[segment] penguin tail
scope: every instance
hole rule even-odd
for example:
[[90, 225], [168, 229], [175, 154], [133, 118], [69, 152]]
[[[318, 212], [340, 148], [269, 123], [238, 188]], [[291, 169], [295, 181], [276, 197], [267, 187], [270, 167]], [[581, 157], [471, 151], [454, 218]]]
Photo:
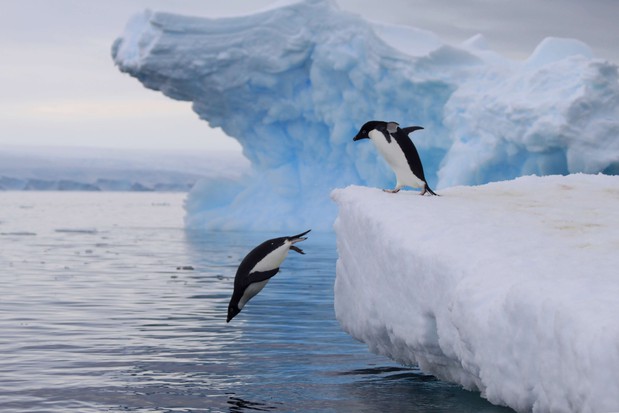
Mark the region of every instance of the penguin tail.
[[293, 236], [287, 237], [290, 240], [294, 243], [302, 241], [308, 238], [304, 237], [307, 234], [311, 231], [311, 229], [304, 232]]
[[426, 183], [424, 191], [422, 192], [422, 196], [423, 195], [427, 192], [434, 196], [440, 196], [431, 189], [427, 183]]

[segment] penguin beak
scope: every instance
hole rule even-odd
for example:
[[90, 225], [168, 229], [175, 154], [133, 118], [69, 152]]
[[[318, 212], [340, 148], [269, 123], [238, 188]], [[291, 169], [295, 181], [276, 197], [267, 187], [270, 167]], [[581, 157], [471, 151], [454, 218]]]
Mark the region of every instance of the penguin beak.
[[353, 139], [353, 141], [357, 141], [363, 139], [369, 139], [369, 136], [365, 135], [365, 136], [360, 133], [356, 135]]

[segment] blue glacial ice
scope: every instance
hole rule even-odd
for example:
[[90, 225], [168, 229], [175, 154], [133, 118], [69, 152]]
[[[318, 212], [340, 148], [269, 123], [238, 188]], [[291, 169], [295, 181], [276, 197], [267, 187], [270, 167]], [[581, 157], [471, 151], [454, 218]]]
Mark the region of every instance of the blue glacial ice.
[[137, 78], [143, 85], [178, 100], [191, 101], [198, 116], [239, 141], [252, 169], [242, 180], [207, 180], [195, 186], [187, 200], [187, 225], [213, 229], [258, 229], [279, 230], [294, 228], [330, 229], [337, 211], [329, 196], [330, 190], [352, 184], [393, 188], [394, 175], [368, 142], [352, 143], [352, 137], [364, 122], [371, 119], [396, 121], [403, 125], [421, 125], [426, 128], [412, 135], [421, 156], [430, 186], [436, 189], [504, 180], [530, 174], [619, 173], [619, 87], [617, 65], [593, 56], [589, 47], [576, 39], [545, 38], [525, 61], [512, 61], [489, 49], [483, 36], [478, 35], [458, 45], [450, 45], [428, 31], [374, 23], [340, 9], [330, 0], [309, 0], [288, 4], [251, 15], [214, 19], [191, 17], [147, 11], [133, 17], [111, 49], [117, 68]]

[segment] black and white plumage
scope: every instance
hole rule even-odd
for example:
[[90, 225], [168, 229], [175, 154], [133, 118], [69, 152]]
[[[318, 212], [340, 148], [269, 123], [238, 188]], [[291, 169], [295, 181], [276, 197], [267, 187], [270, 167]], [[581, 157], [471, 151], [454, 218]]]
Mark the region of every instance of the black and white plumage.
[[420, 126], [413, 126], [400, 128], [398, 123], [394, 122], [374, 121], [370, 121], [365, 123], [354, 138], [353, 141], [357, 141], [363, 139], [370, 139], [395, 173], [397, 181], [396, 186], [393, 190], [384, 189], [384, 191], [394, 193], [398, 192], [402, 187], [407, 186], [421, 189], [420, 195], [427, 193], [434, 195], [438, 195], [428, 186], [424, 173], [422, 164], [418, 153], [408, 134], [417, 130], [424, 128]]
[[259, 293], [266, 285], [271, 278], [278, 273], [279, 267], [286, 257], [290, 249], [304, 255], [304, 252], [293, 244], [308, 239], [303, 236], [312, 230], [309, 230], [297, 235], [275, 238], [266, 241], [256, 247], [246, 255], [239, 266], [235, 277], [233, 293], [228, 308], [227, 323], [240, 312], [249, 300]]

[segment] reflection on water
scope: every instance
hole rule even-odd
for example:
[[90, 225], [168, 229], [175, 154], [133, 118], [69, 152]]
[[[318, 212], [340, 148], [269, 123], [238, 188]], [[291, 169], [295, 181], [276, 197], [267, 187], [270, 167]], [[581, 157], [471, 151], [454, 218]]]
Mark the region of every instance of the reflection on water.
[[0, 404], [3, 412], [127, 412], [249, 412], [253, 411], [344, 412], [405, 411], [418, 412], [496, 412], [509, 410], [490, 405], [477, 395], [368, 353], [366, 347], [341, 332], [333, 313], [333, 286], [336, 255], [333, 234], [311, 233], [304, 245], [305, 255], [291, 254], [266, 288], [228, 325], [225, 320], [236, 267], [249, 249], [268, 238], [287, 234], [185, 232], [182, 228], [182, 196], [177, 194], [59, 193], [7, 193], [0, 199], [0, 262], [3, 288], [0, 303]]
[[228, 400], [229, 408], [229, 412], [242, 412], [251, 410], [256, 411], [272, 411], [278, 408], [274, 406], [269, 406], [263, 403], [250, 402], [237, 397], [230, 396]]

